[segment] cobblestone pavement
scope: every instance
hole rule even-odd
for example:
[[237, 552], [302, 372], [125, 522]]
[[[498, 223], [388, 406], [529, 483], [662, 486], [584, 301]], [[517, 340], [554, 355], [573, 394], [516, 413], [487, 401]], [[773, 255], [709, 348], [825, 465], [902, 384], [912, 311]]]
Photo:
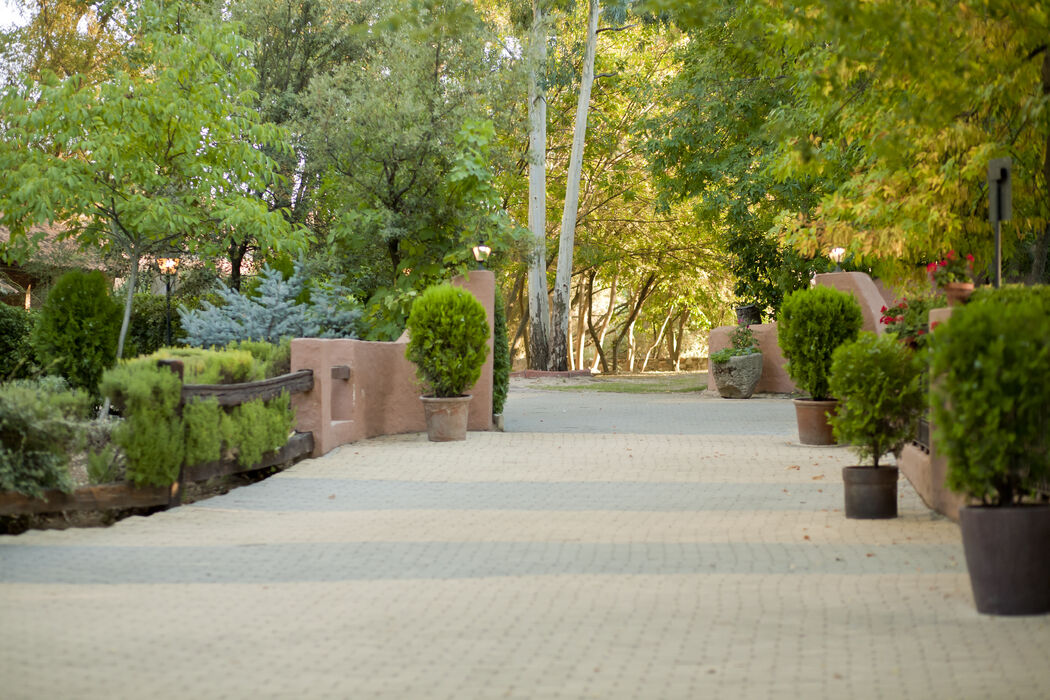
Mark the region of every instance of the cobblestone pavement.
[[852, 462], [848, 450], [797, 445], [792, 405], [782, 398], [727, 401], [698, 396], [565, 393], [516, 388], [507, 407], [507, 433], [471, 433], [465, 443], [430, 444], [419, 434], [356, 443], [225, 496], [103, 529], [34, 532], [0, 539], [0, 698], [894, 698], [1041, 698], [1050, 695], [1050, 619], [990, 618], [975, 613], [956, 525], [929, 512], [902, 481], [899, 519], [879, 522], [848, 521], [843, 517], [840, 467]]

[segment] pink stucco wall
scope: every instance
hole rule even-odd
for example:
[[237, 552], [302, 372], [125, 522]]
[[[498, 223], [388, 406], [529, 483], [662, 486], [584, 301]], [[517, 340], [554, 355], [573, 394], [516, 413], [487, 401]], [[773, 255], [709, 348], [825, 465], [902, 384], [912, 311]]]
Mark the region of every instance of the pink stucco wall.
[[[314, 375], [314, 389], [292, 397], [297, 417], [297, 430], [313, 432], [315, 449], [312, 456], [320, 456], [340, 445], [374, 436], [425, 431], [425, 419], [420, 399], [421, 391], [415, 375], [415, 366], [404, 357], [408, 338], [407, 333], [394, 342], [375, 342], [339, 339], [294, 339], [291, 345], [291, 371], [310, 369]], [[472, 396], [468, 430], [490, 430], [492, 426], [492, 336], [495, 296], [495, 281], [492, 271], [480, 270], [455, 279], [453, 283], [470, 291], [485, 307], [490, 329], [489, 352], [479, 380], [469, 392]], [[349, 367], [349, 378], [333, 378], [333, 368]]]
[[857, 300], [861, 308], [864, 321], [862, 329], [880, 334], [884, 332], [885, 327], [879, 320], [882, 315], [881, 308], [887, 303], [883, 293], [868, 274], [861, 272], [834, 272], [817, 274], [814, 281], [816, 286], [826, 286], [852, 294]]

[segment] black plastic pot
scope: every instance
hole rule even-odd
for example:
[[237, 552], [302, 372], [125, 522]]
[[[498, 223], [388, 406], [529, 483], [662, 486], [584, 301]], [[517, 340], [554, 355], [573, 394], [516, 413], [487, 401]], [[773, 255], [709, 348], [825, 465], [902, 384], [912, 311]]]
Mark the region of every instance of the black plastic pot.
[[965, 554], [975, 602], [978, 612], [996, 615], [1036, 615], [1050, 612], [1050, 559], [1045, 551], [1050, 538], [1050, 505], [1034, 504], [1003, 507], [969, 506], [960, 509], [960, 523]]
[[849, 466], [842, 469], [845, 500], [845, 514], [848, 519], [887, 519], [897, 517], [897, 501], [898, 467]]
[[749, 304], [750, 305], [739, 306], [735, 308], [738, 325], [756, 325], [761, 323], [761, 315], [760, 310], [757, 305]]

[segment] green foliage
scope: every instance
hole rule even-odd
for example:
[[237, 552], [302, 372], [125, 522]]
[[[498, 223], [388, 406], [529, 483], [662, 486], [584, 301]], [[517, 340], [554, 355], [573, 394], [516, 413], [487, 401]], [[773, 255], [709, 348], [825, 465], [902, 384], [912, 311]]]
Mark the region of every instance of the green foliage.
[[127, 462], [126, 478], [136, 485], [168, 485], [176, 480], [183, 462], [185, 445], [183, 422], [178, 413], [181, 391], [181, 383], [177, 375], [166, 368], [157, 366], [154, 360], [146, 357], [122, 363], [106, 372], [102, 379], [101, 389], [122, 411], [124, 419], [113, 431], [113, 441], [123, 449]]
[[245, 467], [259, 462], [264, 453], [276, 450], [285, 445], [294, 424], [294, 413], [291, 409], [290, 397], [286, 392], [269, 401], [255, 400], [234, 407], [224, 418], [224, 423], [220, 430], [229, 438], [227, 446], [237, 452], [238, 463]]
[[935, 328], [931, 340], [931, 372], [934, 377], [932, 406], [937, 450], [948, 459], [948, 487], [992, 505], [1009, 505], [1020, 502], [1032, 492], [1034, 485], [1050, 477], [1050, 413], [1047, 409], [1050, 395], [1050, 291], [1045, 287], [1017, 288], [988, 292], [953, 312], [951, 319]]
[[501, 296], [497, 293], [494, 306], [493, 355], [493, 414], [498, 415], [502, 414], [508, 393], [511, 362], [507, 333], [506, 316]]
[[112, 483], [118, 480], [120, 472], [117, 462], [118, 452], [115, 446], [111, 444], [104, 446], [100, 451], [89, 450], [87, 454], [87, 471], [90, 482], [94, 484]]
[[[143, 292], [139, 292], [134, 295], [125, 356], [146, 355], [152, 354], [167, 344], [167, 307], [165, 295]], [[199, 309], [209, 296], [180, 296], [171, 299], [171, 336], [173, 343], [179, 342], [183, 335], [183, 330], [179, 311], [180, 307], [190, 310]]]
[[7, 379], [23, 378], [31, 374], [33, 353], [29, 342], [34, 320], [30, 313], [22, 308], [0, 303], [0, 381]]
[[221, 459], [223, 446], [221, 423], [224, 417], [224, 413], [215, 398], [191, 401], [184, 405], [182, 415], [185, 431], [185, 447], [184, 464], [189, 465], [215, 461]]
[[826, 287], [818, 286], [793, 292], [784, 300], [778, 320], [778, 342], [788, 362], [787, 371], [799, 388], [818, 401], [830, 398], [828, 379], [833, 351], [842, 343], [856, 339], [863, 323], [863, 317], [859, 304], [850, 294]]
[[223, 350], [192, 348], [163, 348], [146, 359], [152, 360], [167, 359], [180, 360], [183, 364], [183, 381], [187, 384], [232, 384], [256, 381], [264, 378], [265, 365], [260, 362], [247, 350]]
[[914, 436], [919, 418], [925, 405], [923, 386], [923, 365], [911, 351], [890, 335], [879, 335], [863, 331], [855, 341], [843, 343], [833, 352], [829, 385], [831, 394], [839, 399], [838, 412], [829, 417], [839, 444], [850, 444], [860, 460], [872, 459], [876, 468], [882, 455], [891, 452], [898, 454], [906, 441]]
[[70, 271], [59, 278], [50, 292], [42, 308], [31, 339], [38, 361], [46, 371], [56, 373], [66, 378], [73, 387], [84, 389], [93, 394], [97, 394], [99, 380], [103, 372], [115, 363], [117, 342], [121, 321], [121, 308], [109, 295], [107, 282], [101, 272]]
[[416, 365], [418, 377], [433, 395], [439, 397], [451, 397], [463, 395], [478, 379], [488, 352], [487, 342], [489, 335], [487, 317], [483, 306], [466, 290], [446, 284], [429, 287], [413, 304], [407, 325], [410, 337], [405, 356]]
[[78, 390], [70, 390], [64, 381], [56, 377], [46, 377], [39, 380], [17, 380], [0, 386], [0, 491], [13, 491], [33, 497], [41, 497], [45, 489], [57, 489], [67, 492], [72, 491], [73, 483], [68, 471], [68, 451], [81, 441], [83, 430], [80, 422], [87, 416], [91, 403], [88, 393]]
[[290, 347], [291, 338], [285, 336], [277, 344], [260, 341], [236, 341], [227, 345], [227, 350], [241, 350], [249, 352], [263, 367], [263, 376], [268, 379], [290, 373], [291, 356]]
[[[179, 408], [182, 385], [177, 375], [166, 368], [158, 367], [154, 358], [140, 358], [122, 364], [106, 373], [103, 382], [104, 390], [122, 410], [125, 419], [113, 430], [113, 441], [124, 450], [127, 462], [127, 478], [137, 484], [167, 485], [177, 479], [181, 466], [217, 460], [226, 455], [235, 455], [242, 467], [257, 463], [264, 453], [278, 449], [285, 444], [294, 424], [294, 413], [289, 395], [285, 393], [269, 401], [257, 399], [225, 411], [215, 399], [194, 400]], [[194, 351], [201, 353], [221, 354], [251, 357], [245, 350], [233, 351]]]
[[732, 357], [756, 354], [760, 352], [754, 333], [748, 325], [738, 325], [729, 333], [730, 347], [711, 353], [709, 357], [709, 362], [721, 364], [728, 362]]

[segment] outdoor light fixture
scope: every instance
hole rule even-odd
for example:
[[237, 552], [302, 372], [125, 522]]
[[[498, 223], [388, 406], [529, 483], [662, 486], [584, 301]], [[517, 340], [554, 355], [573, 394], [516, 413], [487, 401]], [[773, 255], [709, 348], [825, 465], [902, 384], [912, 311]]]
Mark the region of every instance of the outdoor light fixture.
[[845, 256], [846, 252], [845, 248], [837, 247], [831, 250], [829, 254], [830, 259], [836, 264], [835, 271], [841, 271], [840, 263], [842, 262]]
[[482, 242], [472, 248], [473, 255], [475, 259], [479, 264], [479, 267], [483, 268], [485, 262], [490, 256], [492, 251], [490, 247]]
[[172, 281], [176, 274], [180, 262], [180, 258], [158, 258], [157, 263], [160, 271], [165, 279], [166, 301], [166, 345], [170, 347], [172, 343], [171, 336], [171, 291]]

